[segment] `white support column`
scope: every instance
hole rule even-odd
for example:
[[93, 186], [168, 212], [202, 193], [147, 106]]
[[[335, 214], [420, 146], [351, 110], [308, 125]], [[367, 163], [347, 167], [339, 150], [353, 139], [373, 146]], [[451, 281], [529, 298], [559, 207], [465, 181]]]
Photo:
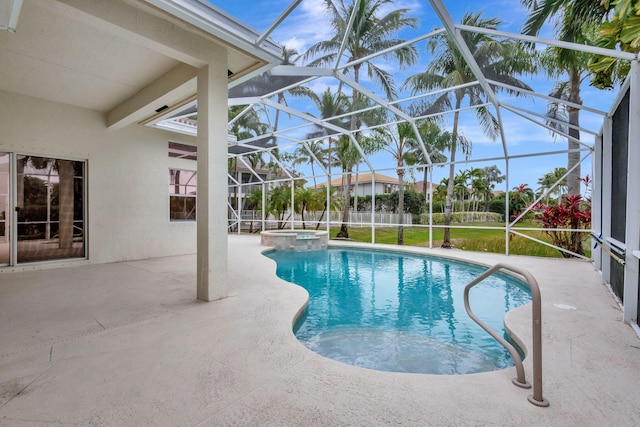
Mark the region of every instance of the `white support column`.
[[[602, 226], [601, 230], [603, 241], [611, 236], [611, 220], [612, 204], [611, 200], [612, 186], [612, 118], [609, 116], [605, 118], [603, 126], [602, 175], [602, 190], [603, 192], [601, 202], [601, 222]], [[610, 283], [611, 277], [611, 257], [606, 251], [602, 251], [601, 259], [602, 269], [602, 278], [604, 283]]]
[[[602, 175], [602, 160], [604, 139], [603, 135], [594, 137], [596, 141], [592, 158], [592, 202], [592, 207], [591, 211], [592, 215], [592, 231], [597, 237], [602, 231], [602, 200], [603, 196]], [[595, 268], [602, 271], [602, 250], [599, 245], [596, 249], [592, 249], [592, 256]], [[591, 239], [592, 244], [596, 241]]]
[[509, 199], [510, 171], [510, 163], [508, 155], [505, 159], [505, 171], [506, 169], [505, 178], [505, 254], [509, 256], [510, 227], [510, 208]]
[[293, 179], [291, 179], [291, 193], [290, 201], [291, 223], [291, 230], [295, 230], [295, 183]]
[[371, 243], [374, 244], [376, 243], [375, 238], [375, 201], [376, 203], [375, 197], [376, 191], [375, 172], [371, 171], [372, 179], [372, 193], [371, 204], [372, 202], [371, 211]]
[[267, 184], [263, 181], [261, 185], [262, 185], [261, 204], [261, 231], [265, 231], [266, 229], [266, 200], [267, 188]]
[[218, 55], [210, 60], [209, 65], [202, 67], [198, 73], [198, 127], [197, 146], [198, 150], [197, 201], [197, 298], [207, 302], [227, 297], [227, 254], [228, 248], [227, 225], [227, 199], [228, 195], [227, 178], [227, 53], [221, 48]]
[[628, 323], [633, 321], [637, 322], [639, 269], [639, 259], [634, 256], [633, 252], [640, 250], [640, 191], [640, 170], [638, 166], [640, 162], [640, 65], [637, 59], [631, 62], [630, 81], [630, 89], [628, 143], [627, 205], [625, 242], [626, 246], [626, 263], [624, 277], [624, 321]]

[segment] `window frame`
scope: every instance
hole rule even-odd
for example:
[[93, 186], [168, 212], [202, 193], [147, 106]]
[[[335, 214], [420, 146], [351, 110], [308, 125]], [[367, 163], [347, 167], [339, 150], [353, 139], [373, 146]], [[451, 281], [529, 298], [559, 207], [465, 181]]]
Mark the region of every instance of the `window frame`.
[[[197, 222], [197, 171], [192, 169], [187, 169], [175, 167], [169, 167], [168, 211], [168, 220], [170, 223], [189, 222]], [[193, 199], [193, 206], [189, 212], [192, 216], [184, 218], [175, 218], [172, 208], [173, 205], [172, 200], [178, 200], [183, 199], [180, 203], [187, 203], [187, 199]], [[179, 183], [176, 185], [185, 187], [185, 193], [175, 192], [174, 190], [176, 186], [174, 172], [186, 172], [192, 175], [186, 183]], [[189, 188], [193, 188], [193, 195], [188, 192]], [[189, 183], [193, 180], [193, 184]]]

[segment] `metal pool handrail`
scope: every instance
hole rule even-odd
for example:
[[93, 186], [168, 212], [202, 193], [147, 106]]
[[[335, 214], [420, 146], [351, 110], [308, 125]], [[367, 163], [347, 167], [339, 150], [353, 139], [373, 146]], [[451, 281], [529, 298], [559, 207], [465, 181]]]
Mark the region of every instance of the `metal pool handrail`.
[[508, 350], [516, 365], [517, 377], [512, 380], [513, 384], [522, 388], [531, 388], [531, 384], [526, 381], [522, 361], [516, 349], [497, 333], [476, 316], [471, 310], [468, 297], [470, 289], [489, 276], [502, 269], [508, 270], [524, 277], [531, 291], [532, 301], [533, 354], [533, 394], [528, 396], [529, 402], [537, 406], [544, 407], [549, 406], [549, 401], [543, 398], [542, 393], [542, 375], [541, 322], [541, 304], [540, 291], [536, 280], [528, 271], [512, 266], [506, 264], [498, 263], [465, 286], [464, 293], [464, 300], [465, 308], [469, 316], [480, 326], [502, 345]]

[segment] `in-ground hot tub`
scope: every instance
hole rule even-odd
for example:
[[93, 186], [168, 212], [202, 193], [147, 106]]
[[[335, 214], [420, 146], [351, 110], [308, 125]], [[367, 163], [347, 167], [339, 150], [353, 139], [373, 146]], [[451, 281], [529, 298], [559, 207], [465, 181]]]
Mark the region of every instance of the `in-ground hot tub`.
[[296, 252], [326, 249], [328, 245], [329, 236], [327, 231], [306, 230], [270, 230], [261, 232], [261, 245], [274, 247], [278, 251], [294, 251]]

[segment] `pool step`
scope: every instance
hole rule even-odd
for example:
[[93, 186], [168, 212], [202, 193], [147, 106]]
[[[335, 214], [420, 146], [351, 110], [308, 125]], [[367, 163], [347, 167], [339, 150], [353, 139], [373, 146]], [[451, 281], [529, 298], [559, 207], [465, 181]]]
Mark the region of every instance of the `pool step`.
[[319, 354], [347, 364], [384, 371], [435, 374], [465, 374], [491, 371], [503, 368], [483, 354], [473, 350], [467, 350], [416, 334], [365, 330], [339, 330], [326, 332], [303, 343], [308, 347]]

